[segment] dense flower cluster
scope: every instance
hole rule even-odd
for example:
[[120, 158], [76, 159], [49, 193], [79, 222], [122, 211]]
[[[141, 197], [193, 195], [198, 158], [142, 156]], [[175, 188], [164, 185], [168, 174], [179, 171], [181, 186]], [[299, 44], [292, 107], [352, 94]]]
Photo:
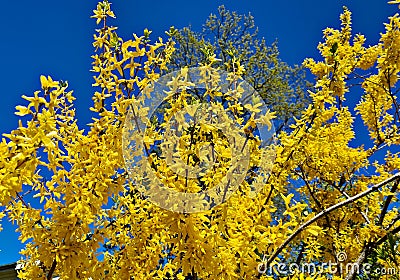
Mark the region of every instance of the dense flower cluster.
[[[370, 47], [364, 47], [365, 39], [362, 35], [352, 36], [350, 11], [346, 9], [340, 17], [343, 26], [339, 30], [328, 28], [323, 32], [324, 40], [318, 47], [323, 60], [306, 59], [304, 64], [316, 77], [315, 87], [310, 91], [312, 103], [292, 125], [292, 132], [279, 132], [275, 149], [276, 154], [271, 174], [260, 179], [257, 168], [273, 162], [261, 151], [255, 130], [257, 124], [271, 125], [274, 114], [270, 112], [257, 117], [259, 103], [240, 105], [212, 84], [219, 79], [212, 68], [217, 59], [210, 53], [207, 62], [199, 66], [212, 85], [204, 90], [211, 106], [205, 112], [225, 110], [242, 126], [250, 154], [250, 167], [245, 179], [227, 201], [207, 211], [191, 214], [168, 211], [148, 201], [136, 184], [146, 170], [137, 170], [137, 180], [132, 181], [125, 167], [122, 148], [124, 122], [130, 111], [134, 119], [149, 123], [146, 133], [131, 135], [141, 145], [135, 152], [149, 151], [148, 159], [160, 180], [169, 188], [194, 193], [211, 188], [225, 178], [233, 156], [227, 140], [216, 127], [199, 124], [191, 126], [176, 114], [181, 108], [194, 105], [187, 92], [186, 69], [182, 69], [180, 78], [170, 82], [172, 97], [159, 113], [166, 122], [177, 119], [177, 125], [187, 130], [177, 142], [182, 160], [195, 167], [200, 162], [215, 156], [213, 172], [201, 174], [200, 181], [179, 176], [167, 163], [167, 157], [153, 147], [163, 138], [159, 130], [162, 124], [146, 117], [149, 110], [144, 100], [152, 86], [168, 67], [174, 48], [173, 40], [151, 43], [149, 29], [127, 41], [119, 37], [116, 28], [108, 24], [115, 16], [106, 0], [98, 4], [93, 16], [99, 26], [94, 37], [93, 71], [95, 80], [92, 110], [96, 115], [87, 132], [78, 127], [73, 103], [75, 99], [66, 82], [40, 76], [41, 88], [30, 97], [24, 96], [26, 106], [17, 106], [17, 115], [21, 116], [19, 127], [4, 136], [0, 145], [0, 217], [6, 216], [17, 225], [21, 240], [25, 245], [19, 277], [23, 279], [49, 279], [57, 274], [62, 279], [256, 279], [273, 279], [274, 275], [260, 274], [257, 269], [259, 263], [266, 260], [271, 264], [278, 262], [278, 258], [300, 263], [337, 261], [338, 252], [347, 252], [346, 262], [355, 262], [381, 245], [400, 231], [397, 187], [400, 180], [389, 179], [388, 183], [322, 216], [310, 225], [302, 226], [323, 211], [352, 197], [393, 176], [400, 168], [398, 147], [400, 143], [400, 111], [395, 88], [400, 70], [400, 15], [391, 16], [378, 44]], [[363, 145], [355, 146], [354, 119], [360, 115], [370, 136]], [[232, 82], [245, 71], [238, 60], [233, 60], [229, 76]], [[358, 105], [347, 104], [347, 94], [360, 94]], [[375, 154], [386, 148], [387, 154], [378, 161], [374, 161]], [[215, 105], [212, 101], [225, 98], [228, 106]], [[385, 264], [392, 265], [400, 261], [398, 253], [396, 259], [387, 259]], [[338, 271], [332, 279], [343, 279], [346, 275]], [[304, 275], [297, 273], [290, 279], [306, 279]], [[322, 274], [313, 279], [326, 279]], [[260, 192], [252, 196], [254, 187]], [[205, 144], [214, 148], [203, 150]], [[240, 92], [240, 84], [234, 91]]]

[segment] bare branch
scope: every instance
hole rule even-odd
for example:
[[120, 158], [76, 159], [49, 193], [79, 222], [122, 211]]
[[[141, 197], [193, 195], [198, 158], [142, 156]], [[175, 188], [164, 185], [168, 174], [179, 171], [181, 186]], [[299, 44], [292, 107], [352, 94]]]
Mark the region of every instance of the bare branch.
[[[382, 225], [384, 218], [387, 212], [389, 206], [393, 197], [393, 195], [388, 195], [386, 199], [383, 207], [381, 213], [378, 223], [378, 225]], [[392, 187], [390, 191], [393, 193], [395, 192], [398, 186], [400, 181], [397, 181]]]
[[[359, 267], [364, 261], [368, 254], [368, 253], [371, 249], [372, 248], [368, 245], [366, 245], [363, 249], [356, 261], [356, 262], [354, 263], [358, 265], [355, 267]], [[345, 280], [351, 280], [355, 277], [356, 273], [356, 270], [354, 269], [352, 269], [350, 273], [347, 274]]]
[[57, 264], [57, 261], [55, 260], [53, 260], [53, 262], [49, 272], [47, 276], [47, 280], [48, 280], [52, 279], [53, 275], [54, 272]]
[[312, 218], [303, 224], [283, 242], [281, 246], [267, 259], [266, 265], [270, 264], [293, 239], [307, 227], [322, 217], [333, 211], [337, 209], [353, 202], [369, 194], [378, 190], [383, 186], [396, 180], [400, 180], [400, 173], [396, 173], [396, 174], [389, 178], [356, 195], [349, 198], [326, 209], [322, 211]]

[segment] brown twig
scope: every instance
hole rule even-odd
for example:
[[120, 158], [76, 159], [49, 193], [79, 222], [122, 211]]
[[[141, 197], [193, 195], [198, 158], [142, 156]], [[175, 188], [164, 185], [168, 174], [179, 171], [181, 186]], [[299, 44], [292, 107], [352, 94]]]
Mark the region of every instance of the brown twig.
[[47, 280], [51, 280], [53, 276], [57, 263], [56, 259], [55, 261], [54, 259], [51, 267], [47, 276]]
[[[383, 221], [388, 209], [389, 205], [390, 204], [393, 197], [393, 195], [388, 195], [385, 201], [385, 203], [382, 209], [380, 217], [377, 225], [382, 225]], [[392, 193], [394, 193], [396, 190], [400, 182], [400, 181], [397, 181], [392, 187], [390, 191]]]

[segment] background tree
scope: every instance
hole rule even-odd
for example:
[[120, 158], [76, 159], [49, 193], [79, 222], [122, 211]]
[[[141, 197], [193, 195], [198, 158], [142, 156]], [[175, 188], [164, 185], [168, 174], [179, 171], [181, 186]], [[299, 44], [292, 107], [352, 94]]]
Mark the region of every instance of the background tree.
[[245, 15], [238, 14], [234, 11], [229, 11], [223, 5], [218, 8], [218, 13], [210, 15], [203, 27], [202, 31], [198, 32], [189, 27], [178, 30], [173, 27], [167, 33], [176, 43], [169, 67], [170, 71], [179, 69], [184, 66], [195, 67], [201, 63], [205, 63], [210, 54], [215, 54], [218, 61], [214, 62], [214, 67], [219, 67], [224, 70], [230, 71], [234, 60], [238, 60], [244, 68], [243, 78], [262, 96], [267, 106], [277, 113], [275, 123], [277, 132], [283, 129], [287, 130], [295, 117], [299, 117], [302, 111], [310, 102], [307, 90], [307, 83], [303, 67], [299, 66], [292, 67], [280, 59], [277, 39], [269, 46], [264, 38], [259, 38], [258, 29], [255, 24], [254, 18], [251, 14]]
[[[98, 4], [93, 16], [100, 25], [94, 37], [93, 71], [95, 78], [92, 112], [96, 115], [87, 133], [78, 127], [73, 106], [74, 98], [66, 83], [41, 76], [41, 88], [31, 96], [23, 96], [27, 104], [16, 108], [22, 118], [17, 128], [5, 136], [0, 144], [0, 205], [9, 219], [16, 223], [23, 243], [21, 279], [50, 279], [55, 275], [68, 279], [269, 279], [288, 276], [282, 271], [269, 269], [279, 262], [294, 261], [299, 265], [327, 262], [365, 264], [370, 256], [387, 262], [379, 251], [397, 240], [400, 230], [398, 203], [399, 169], [400, 165], [398, 148], [400, 143], [398, 92], [400, 41], [400, 18], [398, 14], [390, 18], [376, 46], [364, 47], [365, 37], [351, 34], [351, 13], [346, 8], [340, 17], [342, 25], [340, 29], [327, 28], [324, 32], [324, 40], [318, 47], [322, 56], [321, 62], [308, 59], [303, 63], [316, 77], [316, 84], [310, 93], [311, 103], [294, 122], [290, 131], [281, 130], [276, 148], [276, 157], [270, 177], [256, 174], [253, 182], [245, 180], [227, 201], [207, 211], [189, 214], [165, 210], [147, 200], [139, 185], [141, 179], [148, 179], [147, 170], [137, 169], [131, 181], [123, 156], [122, 134], [125, 120], [133, 112], [133, 119], [148, 124], [149, 129], [132, 135], [141, 146], [131, 153], [149, 152], [148, 159], [157, 176], [170, 188], [197, 193], [200, 185], [174, 173], [163, 158], [150, 150], [160, 141], [161, 131], [147, 116], [148, 108], [144, 101], [148, 90], [167, 69], [174, 52], [174, 41], [151, 43], [149, 30], [128, 40], [121, 39], [110, 22], [114, 15], [108, 2], [104, 1]], [[195, 168], [198, 162], [192, 154], [195, 150], [205, 143], [212, 144], [218, 152], [218, 166], [207, 176], [209, 189], [226, 175], [230, 160], [235, 156], [230, 154], [226, 140], [216, 128], [206, 126], [197, 132], [181, 120], [180, 124], [187, 129], [182, 136], [182, 150], [190, 143], [184, 158]], [[251, 115], [245, 120], [238, 119], [251, 151], [251, 166], [262, 167], [272, 162], [263, 155], [253, 128], [255, 123], [269, 122], [274, 114], [257, 114], [258, 103], [245, 107]], [[185, 106], [188, 84], [185, 67], [178, 78], [169, 81], [180, 90], [171, 92], [175, 98], [165, 106], [164, 120], [167, 124], [175, 111]], [[360, 273], [337, 270], [312, 276], [293, 271], [292, 279], [324, 279], [330, 275], [335, 279], [354, 279]], [[353, 126], [355, 113], [365, 122], [362, 128], [369, 132], [370, 138], [352, 142], [357, 135]], [[227, 70], [232, 81], [244, 73], [240, 60], [233, 57]], [[208, 91], [211, 109], [219, 108], [214, 101], [228, 98], [215, 87]], [[213, 73], [217, 57], [211, 53], [200, 66], [206, 73]], [[226, 109], [240, 112], [244, 109], [233, 97]], [[348, 92], [358, 95], [359, 102], [355, 105], [347, 100]], [[296, 192], [287, 188], [293, 180], [300, 182]], [[250, 196], [255, 185], [263, 187], [255, 196]], [[382, 157], [376, 156], [385, 149], [387, 153]], [[395, 258], [391, 263], [399, 263], [397, 252]], [[213, 82], [218, 75], [210, 75]], [[284, 208], [280, 216], [275, 213]]]

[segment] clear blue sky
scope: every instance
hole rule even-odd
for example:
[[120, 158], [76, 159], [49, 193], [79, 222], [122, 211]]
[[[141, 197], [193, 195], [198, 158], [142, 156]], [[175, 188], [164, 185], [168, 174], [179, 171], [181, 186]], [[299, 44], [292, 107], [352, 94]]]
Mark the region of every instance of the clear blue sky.
[[[77, 113], [81, 125], [90, 122], [91, 88], [92, 81], [91, 62], [93, 31], [96, 27], [94, 21], [90, 16], [98, 1], [88, 0], [51, 1], [47, 0], [36, 1], [28, 0], [3, 1], [0, 22], [2, 28], [0, 50], [1, 61], [0, 80], [1, 87], [0, 92], [0, 133], [6, 133], [17, 126], [17, 119], [14, 114], [14, 107], [24, 101], [19, 97], [23, 94], [29, 95], [40, 87], [39, 78], [40, 74], [51, 75], [56, 79], [68, 80], [70, 87], [75, 92]], [[243, 13], [252, 12], [261, 35], [271, 42], [277, 38], [282, 59], [290, 64], [299, 64], [307, 57], [319, 58], [316, 46], [322, 39], [322, 29], [329, 26], [339, 27], [339, 15], [344, 4], [353, 12], [353, 31], [366, 35], [369, 44], [377, 43], [379, 32], [383, 32], [383, 22], [387, 22], [387, 17], [397, 12], [397, 5], [388, 5], [386, 0], [352, 0], [342, 1], [336, 0], [326, 1], [304, 0], [269, 1], [265, 0], [187, 1], [180, 0], [158, 1], [114, 0], [112, 7], [117, 16], [115, 24], [119, 26], [119, 34], [128, 39], [134, 33], [141, 33], [145, 27], [153, 31], [153, 39], [163, 35], [173, 24], [177, 29], [191, 24], [194, 29], [200, 30], [202, 24], [211, 12], [215, 13], [219, 5], [224, 4], [228, 9]], [[18, 242], [14, 227], [4, 220], [3, 225], [4, 229], [0, 234], [0, 264], [12, 262], [19, 259], [18, 252], [22, 246]]]

